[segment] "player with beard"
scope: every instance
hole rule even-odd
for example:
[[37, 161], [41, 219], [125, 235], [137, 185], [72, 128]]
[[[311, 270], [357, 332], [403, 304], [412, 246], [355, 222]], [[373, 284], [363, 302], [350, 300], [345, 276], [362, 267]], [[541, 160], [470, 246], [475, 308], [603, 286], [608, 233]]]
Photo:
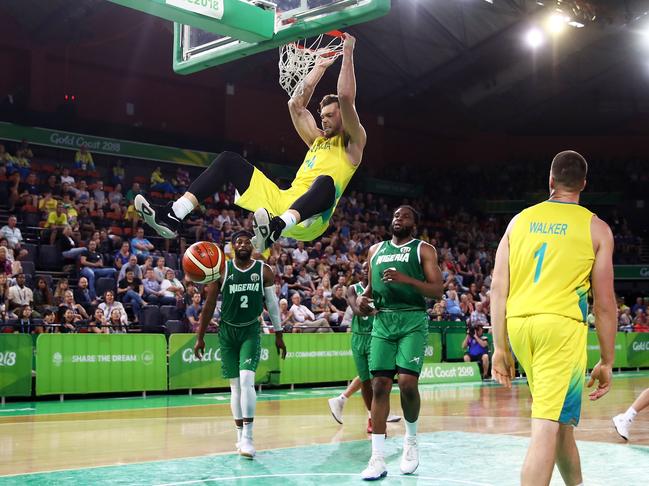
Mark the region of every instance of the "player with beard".
[[190, 186], [187, 192], [175, 202], [171, 202], [164, 208], [154, 209], [142, 195], [135, 196], [134, 205], [140, 215], [157, 233], [166, 238], [176, 238], [180, 222], [204, 200], [229, 183], [233, 184], [236, 190], [234, 202], [240, 207], [255, 212], [253, 226], [255, 234], [253, 244], [260, 253], [283, 235], [301, 241], [313, 241], [324, 232], [339, 200], [361, 162], [367, 137], [355, 108], [356, 86], [353, 61], [355, 38], [345, 33], [341, 70], [338, 78], [337, 95], [327, 95], [321, 100], [319, 112], [322, 128], [318, 127], [308, 105], [318, 83], [335, 58], [321, 58], [296, 90], [288, 104], [290, 115], [296, 130], [309, 149], [289, 189], [283, 190], [241, 156], [232, 152], [222, 152], [212, 163]]
[[413, 474], [419, 463], [416, 435], [420, 404], [418, 378], [422, 368], [428, 332], [428, 319], [424, 297], [440, 299], [443, 292], [443, 281], [435, 247], [413, 237], [418, 215], [412, 207], [403, 204], [394, 213], [391, 226], [392, 239], [371, 246], [368, 256], [370, 264], [367, 287], [357, 301], [358, 307], [362, 315], [374, 315], [370, 349], [370, 368], [373, 394], [371, 417], [373, 429], [372, 438], [372, 455], [366, 469], [360, 475], [365, 480], [378, 479], [387, 475], [384, 453], [386, 421], [389, 411], [389, 398], [395, 375], [399, 374], [398, 382], [406, 430], [400, 469], [403, 474]]
[[270, 267], [261, 261], [252, 259], [252, 234], [240, 230], [232, 236], [235, 258], [226, 262], [225, 271], [217, 281], [208, 284], [206, 301], [200, 316], [200, 323], [194, 348], [195, 357], [202, 358], [205, 348], [204, 335], [213, 315], [219, 291], [223, 293], [223, 299], [219, 331], [219, 342], [223, 377], [230, 380], [231, 394], [231, 408], [237, 430], [237, 449], [243, 457], [253, 458], [255, 454], [252, 432], [254, 415], [256, 406], [255, 375], [261, 352], [260, 317], [263, 311], [264, 300], [275, 331], [275, 344], [283, 359], [286, 355], [286, 348], [283, 341], [279, 305], [274, 289], [274, 275]]

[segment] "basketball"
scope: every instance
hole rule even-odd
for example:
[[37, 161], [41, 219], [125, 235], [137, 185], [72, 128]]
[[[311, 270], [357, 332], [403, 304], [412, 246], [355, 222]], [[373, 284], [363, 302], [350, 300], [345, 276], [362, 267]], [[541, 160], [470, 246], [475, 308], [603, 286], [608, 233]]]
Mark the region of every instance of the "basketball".
[[201, 241], [193, 244], [186, 250], [183, 256], [182, 261], [183, 270], [188, 279], [194, 282], [203, 284], [212, 282], [218, 279], [223, 272], [225, 267], [225, 255], [221, 248], [215, 244], [210, 242]]

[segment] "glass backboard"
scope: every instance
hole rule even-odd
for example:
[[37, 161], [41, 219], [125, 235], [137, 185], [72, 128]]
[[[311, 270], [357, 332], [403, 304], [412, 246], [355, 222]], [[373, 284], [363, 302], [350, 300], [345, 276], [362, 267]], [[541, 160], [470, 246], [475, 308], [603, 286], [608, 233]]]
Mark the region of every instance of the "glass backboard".
[[250, 3], [264, 9], [275, 8], [275, 32], [271, 39], [254, 42], [247, 42], [228, 35], [221, 35], [182, 23], [174, 23], [174, 71], [183, 74], [188, 74], [225, 63], [260, 52], [272, 49], [299, 39], [313, 37], [317, 35], [375, 19], [390, 12], [391, 0], [251, 0]]

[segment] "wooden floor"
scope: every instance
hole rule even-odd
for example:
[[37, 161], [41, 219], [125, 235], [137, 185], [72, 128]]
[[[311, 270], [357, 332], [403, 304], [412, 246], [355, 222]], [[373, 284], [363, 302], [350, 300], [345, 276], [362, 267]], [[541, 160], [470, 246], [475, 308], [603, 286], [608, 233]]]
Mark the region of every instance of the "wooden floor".
[[[205, 395], [203, 405], [77, 413], [59, 413], [40, 415], [0, 416], [0, 475], [67, 469], [199, 456], [233, 452], [235, 436], [228, 401], [222, 397], [218, 400]], [[422, 386], [422, 407], [420, 426], [421, 432], [454, 431], [525, 436], [529, 433], [530, 396], [526, 385], [514, 386], [512, 390], [487, 385], [429, 386]], [[365, 428], [367, 417], [359, 395], [350, 400], [345, 409], [345, 424], [341, 426], [334, 422], [329, 413], [326, 399], [336, 393], [319, 390], [315, 397], [308, 391], [258, 403], [254, 430], [256, 447], [260, 450], [366, 439]], [[584, 401], [581, 423], [577, 430], [577, 440], [623, 443], [611, 426], [611, 417], [627, 408], [637, 395], [649, 385], [649, 375], [618, 377], [608, 396], [597, 402]], [[649, 410], [638, 416], [632, 430], [632, 444], [649, 445]], [[403, 423], [389, 424], [388, 435], [403, 435]], [[400, 413], [398, 393], [391, 396], [393, 413]]]

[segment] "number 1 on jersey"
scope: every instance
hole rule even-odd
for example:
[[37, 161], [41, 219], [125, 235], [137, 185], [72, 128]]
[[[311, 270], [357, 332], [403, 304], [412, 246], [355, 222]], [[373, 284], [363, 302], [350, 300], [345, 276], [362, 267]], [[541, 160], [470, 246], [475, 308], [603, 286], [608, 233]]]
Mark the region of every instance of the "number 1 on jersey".
[[534, 254], [534, 259], [538, 258], [535, 271], [533, 283], [537, 283], [539, 279], [543, 263], [545, 252], [547, 248], [547, 242], [544, 242], [540, 247]]

